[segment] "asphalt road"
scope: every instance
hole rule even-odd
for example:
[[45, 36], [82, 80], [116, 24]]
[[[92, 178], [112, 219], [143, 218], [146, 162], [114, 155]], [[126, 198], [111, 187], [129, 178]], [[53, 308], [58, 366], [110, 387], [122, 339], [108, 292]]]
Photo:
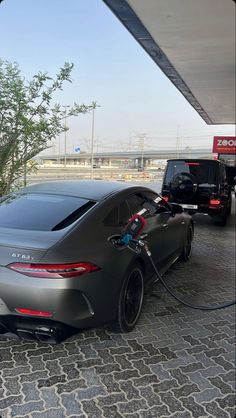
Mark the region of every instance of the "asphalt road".
[[[55, 346], [31, 342], [23, 342], [11, 336], [0, 336], [0, 417], [5, 418], [21, 417], [30, 418], [86, 418], [159, 418], [235, 418], [234, 403], [235, 370], [234, 366], [235, 356], [234, 340], [235, 336], [234, 319], [235, 308], [207, 312], [190, 309], [173, 300], [161, 285], [157, 285], [146, 298], [141, 318], [135, 330], [125, 335], [114, 333], [110, 326], [84, 332], [77, 335], [63, 343]], [[235, 295], [234, 281], [235, 267], [235, 207], [226, 227], [215, 227], [208, 217], [195, 215], [195, 234], [192, 258], [188, 263], [176, 263], [165, 277], [168, 284], [179, 294], [195, 303], [215, 303], [233, 299]]]

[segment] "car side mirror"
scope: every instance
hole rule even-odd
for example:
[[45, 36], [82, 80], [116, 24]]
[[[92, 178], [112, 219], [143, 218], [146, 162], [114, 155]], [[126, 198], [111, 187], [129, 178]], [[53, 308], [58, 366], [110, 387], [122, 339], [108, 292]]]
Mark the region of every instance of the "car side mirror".
[[184, 212], [184, 211], [181, 205], [175, 203], [171, 203], [170, 206], [171, 206], [171, 210], [173, 215], [178, 214], [180, 214]]

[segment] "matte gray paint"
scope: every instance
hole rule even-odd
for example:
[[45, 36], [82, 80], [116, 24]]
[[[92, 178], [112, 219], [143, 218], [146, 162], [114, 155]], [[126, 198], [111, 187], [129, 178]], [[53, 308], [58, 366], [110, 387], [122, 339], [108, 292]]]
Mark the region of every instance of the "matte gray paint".
[[[14, 312], [16, 307], [54, 312], [53, 319], [49, 321], [53, 326], [53, 321], [80, 328], [89, 327], [116, 319], [119, 293], [124, 279], [129, 269], [137, 259], [137, 255], [127, 249], [118, 252], [107, 240], [109, 236], [121, 232], [121, 228], [113, 227], [104, 227], [103, 220], [110, 210], [121, 202], [130, 194], [151, 189], [143, 187], [115, 184], [108, 182], [93, 182], [86, 182], [87, 194], [99, 193], [100, 199], [99, 203], [88, 211], [82, 218], [69, 227], [56, 233], [52, 232], [43, 233], [31, 231], [23, 234], [20, 242], [20, 231], [15, 235], [10, 231], [6, 231], [5, 238], [11, 246], [6, 246], [2, 236], [0, 250], [0, 297], [6, 306], [0, 312], [0, 322], [9, 317], [13, 331], [19, 320], [27, 323], [31, 319]], [[101, 271], [95, 272], [72, 278], [52, 279], [29, 277], [4, 267], [10, 262], [16, 261], [9, 258], [9, 253], [20, 250], [32, 255], [36, 261], [47, 264], [89, 261], [101, 267]], [[165, 272], [181, 253], [186, 234], [186, 230], [191, 218], [185, 214], [178, 214], [173, 217], [171, 213], [165, 215], [165, 224], [169, 222], [170, 229], [165, 229], [158, 221], [158, 216], [152, 220], [153, 227], [157, 227], [156, 237], [150, 230], [150, 240], [156, 260], [161, 272]], [[49, 192], [58, 193], [61, 181], [56, 184], [35, 186], [26, 189], [35, 193], [35, 189], [42, 191], [44, 187]], [[141, 255], [140, 260], [144, 266], [146, 283], [151, 279], [153, 274], [150, 263], [146, 256]], [[67, 191], [75, 193], [71, 188], [71, 182], [62, 182], [62, 193], [68, 184]], [[85, 183], [77, 181], [77, 192], [80, 196], [80, 187], [83, 189]], [[24, 248], [17, 247], [19, 243], [24, 244]], [[184, 218], [186, 224], [180, 224]], [[101, 192], [104, 183], [104, 193]], [[47, 320], [41, 319], [42, 324]], [[75, 189], [76, 183], [72, 182]], [[164, 258], [165, 252], [168, 257]]]

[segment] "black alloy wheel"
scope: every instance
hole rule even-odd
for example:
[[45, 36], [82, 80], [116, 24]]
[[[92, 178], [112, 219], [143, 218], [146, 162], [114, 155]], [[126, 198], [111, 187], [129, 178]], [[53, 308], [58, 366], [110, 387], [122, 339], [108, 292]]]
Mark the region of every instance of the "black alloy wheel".
[[189, 226], [188, 228], [186, 237], [182, 253], [180, 257], [181, 260], [183, 261], [187, 261], [190, 259], [192, 251], [192, 246], [193, 234], [193, 230], [192, 226]]
[[135, 264], [129, 271], [123, 284], [120, 294], [118, 306], [118, 315], [116, 323], [116, 329], [121, 332], [129, 332], [133, 330], [139, 318], [141, 311], [143, 302], [144, 292], [144, 283], [143, 274], [141, 268], [139, 264]]

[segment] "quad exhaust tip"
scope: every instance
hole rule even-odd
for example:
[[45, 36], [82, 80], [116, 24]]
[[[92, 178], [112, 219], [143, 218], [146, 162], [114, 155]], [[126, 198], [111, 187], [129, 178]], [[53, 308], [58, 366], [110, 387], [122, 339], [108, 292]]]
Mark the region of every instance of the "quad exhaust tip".
[[61, 333], [56, 330], [52, 329], [50, 329], [47, 331], [36, 330], [26, 329], [22, 329], [18, 328], [16, 331], [17, 335], [24, 340], [31, 341], [39, 341], [42, 343], [57, 344], [61, 342], [65, 337], [64, 333], [62, 331]]
[[25, 329], [18, 329], [17, 328], [16, 333], [21, 339], [31, 341], [38, 341], [47, 343], [54, 344], [61, 342], [62, 339], [58, 333], [53, 330], [45, 331], [41, 331]]
[[55, 344], [61, 343], [61, 342], [70, 337], [76, 333], [78, 333], [78, 329], [71, 327], [71, 326], [59, 323], [53, 325], [49, 324], [36, 323], [36, 321], [27, 322], [23, 322], [16, 324], [12, 324], [6, 321], [6, 323], [0, 322], [0, 335], [7, 333], [12, 333], [16, 335], [23, 340], [30, 341], [37, 341], [42, 343]]
[[7, 328], [1, 323], [0, 324], [0, 334], [4, 334], [8, 332]]
[[79, 330], [75, 331], [75, 329], [71, 327], [67, 327], [51, 328], [41, 327], [43, 328], [27, 329], [21, 328], [17, 328], [15, 332], [21, 339], [31, 341], [38, 341], [44, 343], [52, 344], [56, 344], [60, 343], [74, 334]]

